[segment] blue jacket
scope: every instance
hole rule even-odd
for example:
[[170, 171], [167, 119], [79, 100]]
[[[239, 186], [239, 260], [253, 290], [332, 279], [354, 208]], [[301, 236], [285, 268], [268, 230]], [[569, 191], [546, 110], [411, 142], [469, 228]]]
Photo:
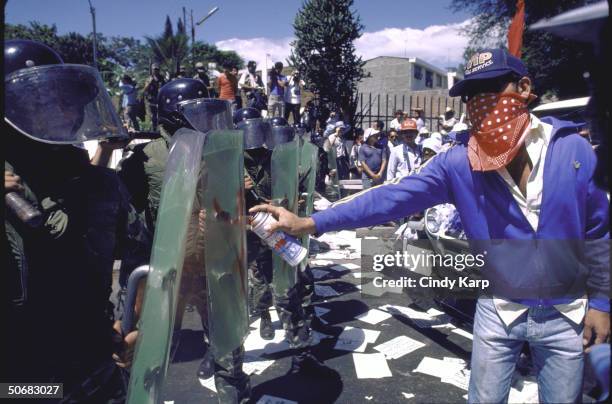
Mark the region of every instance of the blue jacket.
[[589, 143], [577, 134], [577, 126], [572, 123], [548, 117], [541, 120], [553, 126], [553, 131], [545, 159], [543, 193], [538, 229], [534, 231], [517, 204], [502, 177], [495, 171], [482, 172], [472, 171], [468, 161], [466, 144], [460, 144], [432, 158], [416, 173], [355, 194], [336, 203], [333, 207], [312, 216], [318, 233], [344, 229], [371, 226], [409, 215], [440, 203], [452, 203], [456, 206], [471, 246], [477, 252], [487, 251], [485, 276], [492, 280], [490, 291], [498, 296], [510, 298], [531, 306], [563, 303], [588, 294], [590, 307], [609, 312], [609, 202], [605, 192], [595, 186], [592, 178], [596, 164], [596, 157]]

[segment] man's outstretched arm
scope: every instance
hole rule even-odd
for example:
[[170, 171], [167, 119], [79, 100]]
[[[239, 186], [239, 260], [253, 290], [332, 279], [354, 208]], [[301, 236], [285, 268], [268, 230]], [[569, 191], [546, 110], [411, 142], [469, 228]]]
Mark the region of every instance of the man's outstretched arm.
[[434, 158], [419, 172], [363, 191], [338, 201], [328, 209], [317, 213], [310, 217], [301, 218], [283, 208], [266, 205], [259, 205], [251, 209], [250, 212], [264, 211], [272, 214], [279, 221], [268, 229], [271, 232], [278, 230], [295, 235], [310, 234], [369, 226], [387, 222], [394, 219], [404, 217], [432, 206], [451, 201], [445, 166], [446, 159], [445, 152]]

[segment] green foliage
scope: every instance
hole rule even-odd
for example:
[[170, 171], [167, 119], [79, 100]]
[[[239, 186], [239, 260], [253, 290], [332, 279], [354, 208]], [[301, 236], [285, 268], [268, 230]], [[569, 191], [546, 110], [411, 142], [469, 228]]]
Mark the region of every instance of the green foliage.
[[[588, 91], [587, 82], [582, 78], [593, 55], [588, 46], [567, 40], [539, 31], [532, 31], [528, 29], [530, 25], [543, 18], [547, 18], [594, 1], [586, 0], [525, 0], [525, 22], [526, 28], [523, 39], [522, 59], [526, 64], [535, 85], [535, 92], [541, 95], [554, 95], [560, 98], [567, 98], [586, 95]], [[516, 11], [516, 0], [452, 0], [451, 8], [457, 11], [468, 11], [474, 14], [473, 23], [465, 29], [465, 34], [469, 37], [470, 41], [464, 55], [467, 59], [474, 51], [487, 47], [506, 47], [508, 25]]]
[[322, 100], [330, 103], [332, 107], [340, 108], [346, 119], [352, 120], [355, 106], [353, 101], [357, 88], [357, 84], [365, 75], [363, 68], [364, 63], [361, 58], [356, 56], [353, 41], [360, 37], [364, 28], [357, 13], [351, 10], [354, 0], [307, 0], [297, 14], [293, 25], [295, 32], [296, 40], [292, 44], [292, 50], [289, 62], [300, 71], [309, 89], [317, 92]]
[[[188, 76], [194, 75], [190, 43], [182, 20], [178, 20], [176, 34], [168, 15], [165, 21], [163, 33], [156, 37], [145, 38], [145, 43], [131, 37], [114, 37], [108, 38], [99, 33], [97, 35], [97, 46], [98, 68], [107, 86], [113, 89], [117, 84], [118, 78], [125, 73], [130, 74], [142, 87], [150, 72], [150, 64], [159, 63], [163, 70], [175, 75], [179, 67], [186, 67]], [[93, 65], [93, 46], [92, 35], [85, 36], [73, 32], [63, 35], [58, 35], [56, 26], [30, 22], [29, 25], [17, 24], [4, 24], [5, 39], [28, 39], [45, 43], [60, 54], [66, 63]], [[195, 61], [214, 62], [219, 66], [227, 62], [240, 68], [244, 67], [244, 62], [238, 54], [232, 51], [221, 51], [214, 45], [196, 41], [194, 48]]]

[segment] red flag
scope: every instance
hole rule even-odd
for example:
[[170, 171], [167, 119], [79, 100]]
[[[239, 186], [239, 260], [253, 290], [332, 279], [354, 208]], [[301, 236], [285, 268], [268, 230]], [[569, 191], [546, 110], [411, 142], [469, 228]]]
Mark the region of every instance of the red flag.
[[512, 20], [508, 30], [508, 49], [510, 54], [519, 58], [521, 57], [521, 51], [523, 39], [523, 34], [525, 22], [525, 4], [524, 0], [517, 0], [516, 12]]

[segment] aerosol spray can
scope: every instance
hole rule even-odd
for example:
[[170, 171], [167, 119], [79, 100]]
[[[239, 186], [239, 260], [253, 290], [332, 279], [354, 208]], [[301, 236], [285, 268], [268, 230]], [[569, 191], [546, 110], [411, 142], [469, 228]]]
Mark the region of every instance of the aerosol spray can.
[[270, 234], [265, 229], [272, 224], [277, 222], [271, 214], [264, 212], [258, 212], [250, 218], [252, 231], [258, 235], [272, 250], [292, 266], [296, 266], [300, 264], [307, 255], [307, 249], [302, 246], [297, 239], [283, 232], [277, 231]]

